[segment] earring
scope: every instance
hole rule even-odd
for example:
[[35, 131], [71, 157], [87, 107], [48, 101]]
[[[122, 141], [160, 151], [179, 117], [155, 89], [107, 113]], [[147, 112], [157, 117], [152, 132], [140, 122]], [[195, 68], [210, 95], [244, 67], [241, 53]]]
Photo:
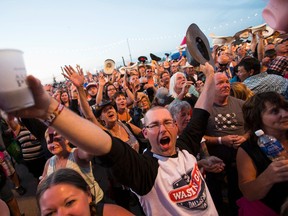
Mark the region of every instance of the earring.
[[101, 120], [101, 124], [104, 126], [106, 126], [106, 124], [104, 120]]

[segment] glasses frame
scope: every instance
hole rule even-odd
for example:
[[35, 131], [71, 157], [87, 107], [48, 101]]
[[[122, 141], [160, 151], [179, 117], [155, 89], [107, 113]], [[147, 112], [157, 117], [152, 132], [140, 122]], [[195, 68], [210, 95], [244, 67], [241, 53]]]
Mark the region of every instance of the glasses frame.
[[145, 128], [156, 131], [159, 131], [162, 124], [166, 129], [174, 128], [175, 126], [175, 121], [172, 119], [168, 120], [165, 120], [165, 121], [161, 123], [161, 122], [150, 123], [149, 125], [143, 127]]

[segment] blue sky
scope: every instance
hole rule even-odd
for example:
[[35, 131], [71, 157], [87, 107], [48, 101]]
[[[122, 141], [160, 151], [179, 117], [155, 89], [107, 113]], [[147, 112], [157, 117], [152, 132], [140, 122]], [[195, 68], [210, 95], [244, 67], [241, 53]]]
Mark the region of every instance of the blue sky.
[[196, 23], [207, 36], [212, 32], [218, 35], [232, 36], [236, 32], [250, 26], [254, 26], [264, 23], [261, 13], [268, 0], [242, 0], [238, 1], [224, 0], [211, 1], [207, 0], [196, 1], [192, 0], [163, 0], [155, 1], [150, 0], [138, 1], [124, 0], [120, 1], [112, 0], [101, 1], [97, 0], [24, 0], [0, 0], [0, 49], [7, 48], [21, 49], [24, 53], [24, 59], [28, 74], [32, 74], [41, 79], [43, 83], [52, 82], [53, 74], [57, 80], [62, 79], [60, 66], [80, 64], [85, 69], [93, 73], [102, 66], [105, 59], [112, 58], [119, 66], [123, 56], [126, 62], [130, 61], [128, 43], [130, 48], [132, 58], [135, 59], [142, 55], [149, 57], [149, 53], [163, 53], [167, 51], [174, 51], [181, 42], [190, 23]]

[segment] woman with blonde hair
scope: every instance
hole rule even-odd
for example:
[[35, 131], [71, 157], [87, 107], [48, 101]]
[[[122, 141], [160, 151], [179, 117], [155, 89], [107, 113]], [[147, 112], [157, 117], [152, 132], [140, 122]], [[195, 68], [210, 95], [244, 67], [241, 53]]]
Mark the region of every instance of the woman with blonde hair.
[[231, 86], [230, 95], [237, 98], [245, 101], [250, 98], [250, 97], [254, 95], [254, 93], [244, 84], [240, 82], [235, 82], [231, 83]]
[[54, 155], [49, 159], [48, 159], [45, 165], [43, 173], [40, 178], [41, 180], [39, 184], [40, 186], [44, 179], [53, 173], [60, 169], [69, 168], [73, 169], [83, 176], [88, 185], [94, 197], [95, 196], [97, 204], [102, 200], [104, 195], [102, 190], [94, 178], [92, 171], [92, 166], [91, 161], [94, 156], [78, 148], [72, 148], [68, 140], [61, 135], [56, 132], [53, 128], [49, 127], [45, 133], [45, 137], [47, 144], [47, 149]]

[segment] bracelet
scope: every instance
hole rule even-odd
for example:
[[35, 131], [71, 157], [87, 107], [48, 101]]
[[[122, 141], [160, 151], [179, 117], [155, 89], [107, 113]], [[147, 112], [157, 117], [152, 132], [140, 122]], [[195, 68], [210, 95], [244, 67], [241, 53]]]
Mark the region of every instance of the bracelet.
[[63, 106], [60, 102], [57, 107], [49, 116], [45, 121], [44, 119], [44, 123], [48, 126], [51, 126], [54, 121], [59, 114], [63, 111], [64, 107], [64, 104]]
[[218, 137], [218, 144], [222, 145], [222, 137]]

